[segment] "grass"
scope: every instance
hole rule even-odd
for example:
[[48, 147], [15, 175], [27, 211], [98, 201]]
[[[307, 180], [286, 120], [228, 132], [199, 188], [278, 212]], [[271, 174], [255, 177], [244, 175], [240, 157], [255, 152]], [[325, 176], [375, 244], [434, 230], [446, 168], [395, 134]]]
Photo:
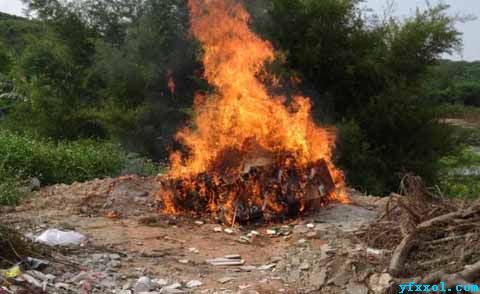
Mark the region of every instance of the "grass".
[[126, 163], [126, 155], [117, 145], [106, 142], [85, 141], [57, 143], [49, 140], [44, 140], [16, 134], [0, 129], [0, 205], [16, 205], [23, 194], [21, 190], [22, 182], [30, 178], [38, 178], [42, 184], [71, 183], [75, 181], [84, 181], [92, 179], [119, 175]]
[[70, 142], [57, 143], [47, 140], [41, 140], [19, 135], [4, 131], [0, 131], [0, 165], [5, 173], [22, 178], [29, 178], [36, 177], [44, 184], [65, 183], [69, 184], [75, 181], [81, 181], [119, 174], [125, 163], [125, 154], [118, 146], [111, 143], [90, 141]]

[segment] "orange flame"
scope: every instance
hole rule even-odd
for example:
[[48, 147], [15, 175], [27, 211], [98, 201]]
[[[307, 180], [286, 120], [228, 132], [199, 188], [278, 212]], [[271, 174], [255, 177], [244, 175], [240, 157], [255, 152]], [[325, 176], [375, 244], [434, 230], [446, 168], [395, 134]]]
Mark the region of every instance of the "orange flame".
[[168, 81], [167, 82], [167, 86], [171, 94], [174, 95], [175, 93], [176, 88], [176, 84], [174, 78], [173, 78], [171, 70], [168, 70], [167, 73], [167, 77]]
[[[335, 131], [319, 127], [312, 121], [310, 100], [306, 97], [298, 96], [293, 98], [289, 105], [285, 105], [286, 97], [271, 97], [265, 86], [258, 77], [265, 63], [274, 59], [274, 50], [270, 43], [261, 39], [249, 29], [248, 24], [250, 16], [242, 6], [234, 1], [214, 0], [189, 0], [191, 15], [191, 29], [194, 35], [202, 44], [204, 53], [203, 60], [205, 71], [205, 77], [216, 89], [216, 95], [208, 97], [196, 96], [194, 128], [183, 128], [176, 137], [191, 151], [185, 159], [179, 152], [171, 154], [171, 170], [169, 176], [176, 178], [189, 178], [204, 172], [216, 171], [224, 174], [241, 172], [247, 162], [261, 158], [271, 158], [276, 154], [288, 154], [295, 158], [298, 165], [305, 165], [322, 159], [326, 162], [337, 188], [341, 191], [344, 183], [343, 174], [333, 164], [331, 159], [335, 138]], [[346, 202], [348, 198], [340, 191], [330, 197]], [[266, 194], [266, 201], [272, 202]]]

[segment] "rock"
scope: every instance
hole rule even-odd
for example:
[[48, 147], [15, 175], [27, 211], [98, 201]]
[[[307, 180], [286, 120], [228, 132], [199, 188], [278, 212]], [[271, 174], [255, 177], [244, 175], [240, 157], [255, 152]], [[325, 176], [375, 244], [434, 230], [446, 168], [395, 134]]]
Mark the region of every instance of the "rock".
[[87, 280], [89, 278], [89, 274], [86, 272], [81, 272], [70, 280], [74, 283], [78, 283], [82, 281]]
[[310, 283], [314, 286], [316, 290], [319, 290], [321, 288], [322, 288], [326, 281], [327, 275], [327, 271], [325, 267], [324, 267], [319, 271], [321, 272], [313, 272], [310, 276]]
[[235, 280], [235, 278], [231, 277], [223, 277], [217, 280], [217, 281], [222, 284], [225, 284], [233, 280]]
[[63, 289], [68, 290], [70, 289], [70, 285], [65, 283], [57, 283], [53, 286], [58, 289]]
[[108, 257], [112, 260], [117, 260], [121, 259], [121, 256], [118, 254], [109, 254]]
[[235, 232], [231, 229], [227, 228], [223, 230], [225, 231], [224, 232], [227, 234], [232, 234]]
[[187, 264], [191, 261], [188, 259], [181, 259], [177, 261], [180, 263], [183, 264]]
[[346, 294], [368, 294], [368, 288], [365, 286], [361, 284], [357, 283], [351, 281], [347, 286], [346, 290]]
[[134, 293], [130, 290], [122, 290], [118, 293], [121, 294], [132, 294]]
[[94, 254], [91, 256], [92, 260], [97, 262], [102, 260], [106, 257], [105, 256], [104, 254]]
[[154, 279], [153, 282], [156, 286], [160, 288], [168, 285], [168, 281], [164, 279]]
[[188, 288], [194, 288], [202, 286], [204, 284], [201, 281], [197, 280], [192, 280], [190, 281], [186, 284], [187, 289]]
[[103, 279], [100, 281], [100, 285], [104, 287], [104, 288], [111, 289], [115, 288], [117, 285], [118, 284], [108, 279]]
[[164, 294], [171, 294], [184, 293], [186, 292], [180, 289], [183, 286], [179, 283], [174, 283], [174, 284], [167, 286], [163, 287], [160, 291], [159, 293]]
[[304, 262], [300, 265], [299, 269], [303, 271], [309, 270], [310, 268], [310, 267], [309, 263], [305, 262]]
[[267, 265], [263, 265], [259, 267], [258, 266], [258, 270], [263, 270], [263, 271], [272, 269], [273, 268], [277, 265], [275, 264], [265, 264]]
[[215, 227], [214, 230], [214, 232], [222, 232], [223, 231], [221, 227]]
[[350, 279], [350, 275], [345, 271], [343, 271], [334, 276], [330, 282], [334, 284], [339, 287], [344, 287]]
[[255, 270], [258, 268], [254, 266], [240, 266], [239, 269], [246, 272], [250, 272]]
[[305, 226], [309, 229], [314, 229], [315, 227], [316, 226], [312, 223], [310, 223]]
[[293, 232], [296, 234], [304, 234], [308, 232], [308, 228], [307, 228], [303, 225], [295, 225], [293, 229]]
[[250, 241], [249, 237], [245, 236], [240, 236], [239, 239], [237, 239], [238, 242], [244, 244], [246, 244], [251, 243], [251, 239]]
[[28, 187], [30, 191], [38, 191], [41, 187], [41, 183], [39, 179], [35, 177], [30, 179]]
[[298, 245], [302, 246], [306, 245], [307, 241], [306, 239], [299, 239], [297, 242]]
[[117, 260], [113, 260], [108, 264], [113, 268], [120, 268], [121, 266], [121, 262]]
[[261, 234], [257, 231], [253, 230], [249, 233], [251, 236], [258, 236]]
[[312, 239], [319, 239], [319, 235], [318, 232], [314, 231], [312, 232], [308, 232], [306, 235], [307, 238]]
[[131, 281], [129, 281], [123, 285], [122, 288], [124, 290], [128, 290], [132, 288], [133, 288], [133, 284], [135, 284]]
[[143, 276], [144, 277], [140, 277], [135, 284], [134, 289], [134, 291], [135, 293], [148, 292], [153, 288], [153, 285], [151, 280], [149, 277]]
[[277, 233], [277, 231], [276, 230], [268, 229], [267, 228], [266, 233], [267, 235], [272, 236], [276, 235]]
[[386, 293], [387, 291], [390, 287], [392, 283], [392, 278], [388, 273], [384, 273], [378, 274], [378, 273], [370, 276], [369, 281], [369, 287], [375, 294], [379, 294]]
[[278, 263], [284, 260], [283, 259], [281, 256], [274, 256], [270, 258], [270, 262], [273, 263]]
[[165, 287], [160, 290], [159, 294], [182, 294], [187, 292], [184, 291], [179, 289], [175, 289], [165, 288]]

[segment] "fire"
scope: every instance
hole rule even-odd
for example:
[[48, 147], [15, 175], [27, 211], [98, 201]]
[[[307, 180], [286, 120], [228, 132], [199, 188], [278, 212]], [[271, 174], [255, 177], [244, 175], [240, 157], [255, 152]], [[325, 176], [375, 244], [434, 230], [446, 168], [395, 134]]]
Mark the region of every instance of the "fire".
[[[164, 187], [158, 196], [168, 213], [197, 210], [200, 201], [203, 212], [216, 213], [222, 211], [227, 221], [231, 222], [246, 210], [257, 209], [265, 213], [276, 215], [291, 209], [287, 194], [294, 194], [296, 213], [302, 213], [310, 204], [304, 199], [309, 186], [324, 187], [325, 178], [331, 178], [331, 184], [321, 202], [336, 200], [344, 202], [348, 201], [343, 191], [343, 173], [335, 167], [331, 159], [335, 138], [334, 130], [318, 127], [312, 119], [310, 99], [301, 96], [293, 97], [287, 105], [287, 97], [272, 97], [259, 77], [265, 63], [274, 59], [274, 49], [268, 41], [263, 40], [249, 29], [249, 14], [238, 2], [219, 0], [188, 0], [191, 16], [191, 32], [201, 42], [204, 53], [203, 60], [206, 80], [217, 89], [214, 95], [207, 96], [197, 95], [195, 102], [195, 114], [194, 127], [181, 129], [176, 138], [185, 145], [189, 152], [186, 157], [177, 151], [170, 156], [171, 168], [168, 176], [163, 179]], [[296, 178], [295, 189], [286, 187], [292, 181], [292, 177]], [[323, 183], [317, 176], [320, 170], [323, 175]]]
[[168, 70], [167, 73], [167, 86], [172, 96], [173, 94], [174, 96], [176, 89], [176, 84], [174, 79], [172, 75], [172, 71], [170, 70]]

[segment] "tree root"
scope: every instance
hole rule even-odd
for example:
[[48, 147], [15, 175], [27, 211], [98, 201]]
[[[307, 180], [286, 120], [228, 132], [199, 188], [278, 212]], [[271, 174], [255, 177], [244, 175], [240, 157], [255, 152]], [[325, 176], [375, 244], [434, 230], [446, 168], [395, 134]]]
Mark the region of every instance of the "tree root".
[[462, 211], [458, 211], [442, 215], [423, 222], [416, 226], [415, 230], [411, 233], [403, 238], [401, 242], [397, 247], [394, 252], [389, 266], [389, 273], [393, 275], [394, 277], [398, 277], [403, 271], [405, 262], [413, 247], [417, 245], [419, 241], [419, 237], [428, 229], [446, 223], [458, 223], [454, 221], [457, 219], [463, 220], [479, 212], [477, 207], [473, 207], [473, 208]]

